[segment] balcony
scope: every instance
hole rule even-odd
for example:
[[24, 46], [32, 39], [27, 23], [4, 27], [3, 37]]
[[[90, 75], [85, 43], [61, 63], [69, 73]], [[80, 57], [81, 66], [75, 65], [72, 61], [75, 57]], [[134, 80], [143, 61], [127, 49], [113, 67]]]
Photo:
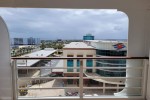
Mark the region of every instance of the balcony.
[[[52, 99], [71, 99], [75, 100], [80, 99], [95, 99], [104, 100], [102, 99], [108, 100], [106, 99], [128, 100], [132, 98], [132, 100], [143, 99], [145, 95], [146, 86], [147, 80], [148, 58], [146, 57], [84, 57], [35, 57], [31, 58], [27, 57], [14, 57], [12, 58], [13, 62], [12, 64], [13, 74], [13, 91], [15, 99], [24, 100], [31, 100], [35, 99], [42, 100], [47, 99], [45, 100]], [[63, 64], [57, 64], [60, 66], [58, 67], [52, 65], [40, 66], [42, 65], [28, 66], [17, 66], [17, 61], [22, 60], [26, 60], [26, 62], [35, 60], [39, 60], [43, 61], [47, 63], [50, 61], [54, 60], [61, 61], [65, 60], [69, 60], [69, 59], [81, 61], [91, 59], [95, 61], [100, 60], [123, 60], [121, 59], [126, 60], [126, 66], [122, 67], [117, 66], [120, 64], [115, 65], [118, 67], [112, 66], [102, 66], [96, 67], [98, 66], [90, 67], [83, 66], [73, 67], [64, 67]], [[127, 73], [132, 71], [132, 75], [131, 73], [123, 77], [124, 76], [113, 76], [115, 77], [110, 76], [100, 75], [96, 73], [96, 70], [110, 71], [112, 72], [115, 70], [119, 71], [120, 70], [125, 70], [126, 72]], [[68, 76], [65, 71], [66, 70], [71, 69], [74, 71], [72, 72], [68, 72]], [[91, 72], [87, 71], [89, 70], [93, 70]], [[42, 73], [48, 73], [46, 74], [42, 75], [44, 74]]]
[[[150, 30], [149, 25], [150, 27], [150, 16], [149, 12], [150, 6], [150, 1], [148, 0], [1, 0], [0, 2], [0, 6], [3, 7], [10, 7], [14, 8], [14, 7], [39, 8], [75, 8], [80, 9], [78, 8], [85, 9], [117, 9], [118, 11], [122, 11], [124, 12], [128, 15], [129, 19], [129, 27], [128, 46], [128, 56], [142, 57], [149, 56], [149, 50], [150, 44], [149, 46], [150, 41], [149, 36]], [[4, 22], [0, 20], [0, 28], [1, 32], [0, 37], [0, 41], [1, 45], [0, 46], [1, 50], [0, 55], [2, 57], [0, 61], [1, 66], [0, 79], [1, 79], [0, 86], [0, 90], [4, 92], [0, 92], [0, 99], [3, 100], [15, 100], [18, 98], [23, 100], [27, 100], [27, 98], [23, 98], [19, 96], [15, 95], [19, 92], [16, 92], [18, 88], [14, 83], [16, 83], [17, 77], [16, 73], [13, 74], [13, 81], [11, 79], [11, 68], [13, 68], [13, 72], [17, 72], [17, 67], [15, 66], [10, 68], [9, 45], [9, 38], [8, 34], [9, 34], [5, 24], [3, 24]], [[144, 67], [144, 65], [137, 66], [139, 67], [143, 67], [138, 70], [144, 72], [142, 77], [144, 77], [144, 78], [142, 82], [145, 83], [141, 85], [139, 90], [142, 90], [142, 94], [138, 96], [121, 96], [123, 95], [117, 96], [104, 96], [98, 97], [98, 100], [102, 99], [109, 100], [128, 100], [126, 99], [135, 100], [150, 100], [150, 79], [149, 81], [150, 73], [150, 69], [146, 70], [147, 67]], [[125, 77], [126, 81], [125, 86], [126, 84], [125, 88], [135, 87], [134, 83], [140, 84], [141, 82], [134, 82], [133, 84], [127, 79], [126, 78], [131, 78], [129, 77], [134, 76], [135, 80], [137, 76], [133, 73], [133, 72], [137, 71], [135, 69], [131, 70], [130, 69], [128, 70], [130, 74]], [[78, 85], [82, 88], [81, 89], [80, 93], [81, 93], [80, 97], [74, 98], [69, 97], [67, 98], [75, 100], [76, 99], [97, 99], [97, 97], [90, 97], [86, 98], [82, 95], [83, 91], [83, 86]], [[50, 99], [49, 97], [36, 97], [34, 98], [28, 97], [28, 99], [40, 100], [46, 99]], [[13, 63], [15, 64], [16, 60], [19, 60], [14, 58], [12, 59], [14, 59]], [[146, 63], [144, 59], [143, 64], [147, 65], [147, 61]], [[13, 82], [13, 87], [15, 89], [12, 89], [11, 82]], [[51, 99], [59, 99], [59, 98], [58, 97], [54, 98], [52, 97]], [[14, 93], [14, 97], [13, 99], [12, 93]], [[134, 66], [133, 66], [132, 68], [138, 68]], [[131, 91], [127, 91], [128, 90], [127, 88], [126, 92], [130, 92]], [[35, 58], [38, 59], [44, 59], [42, 58]], [[129, 90], [134, 90], [133, 88]], [[148, 75], [145, 74], [148, 72]], [[134, 60], [138, 60], [140, 59], [136, 59]], [[145, 80], [147, 80], [146, 84]], [[63, 97], [60, 99], [64, 99]], [[4, 45], [5, 42], [5, 47]]]

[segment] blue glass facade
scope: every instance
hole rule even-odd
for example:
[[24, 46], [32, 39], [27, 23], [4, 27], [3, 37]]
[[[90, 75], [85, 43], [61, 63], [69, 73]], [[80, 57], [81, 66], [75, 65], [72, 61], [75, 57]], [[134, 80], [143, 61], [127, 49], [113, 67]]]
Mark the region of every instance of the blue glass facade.
[[105, 56], [126, 56], [127, 51], [123, 51], [111, 50], [96, 50], [96, 54], [98, 55]]
[[89, 60], [85, 60], [87, 61], [86, 64], [87, 67], [92, 67], [93, 65], [93, 60], [91, 59], [87, 59]]
[[[126, 67], [126, 60], [122, 59], [117, 60], [119, 59], [115, 60], [97, 60], [96, 66], [99, 67]], [[98, 69], [97, 68], [96, 73], [102, 76], [115, 77], [122, 77], [126, 76], [126, 70], [124, 69], [116, 69], [115, 70], [113, 69], [102, 70]]]
[[126, 71], [119, 71], [117, 73], [115, 69], [115, 71], [111, 70], [112, 71], [106, 70], [96, 70], [96, 73], [102, 76], [109, 77], [122, 77], [126, 76]]
[[[73, 61], [72, 59], [68, 60], [67, 61], [67, 67], [72, 67], [74, 66]], [[73, 69], [69, 68], [67, 70], [67, 72], [73, 72]]]
[[94, 36], [83, 36], [83, 40], [94, 40]]
[[[98, 67], [126, 67], [126, 60], [124, 59], [117, 59], [115, 60], [97, 60], [96, 65]], [[124, 69], [112, 69], [102, 70], [98, 69], [97, 68], [96, 73], [102, 76], [109, 77], [122, 77], [126, 76], [126, 70]], [[96, 50], [97, 55], [106, 56], [126, 56], [127, 51], [126, 53], [126, 51], [122, 51], [108, 50]]]
[[[86, 62], [86, 67], [93, 67], [93, 60], [91, 59], [87, 59]], [[92, 72], [92, 69], [87, 69], [87, 72]]]

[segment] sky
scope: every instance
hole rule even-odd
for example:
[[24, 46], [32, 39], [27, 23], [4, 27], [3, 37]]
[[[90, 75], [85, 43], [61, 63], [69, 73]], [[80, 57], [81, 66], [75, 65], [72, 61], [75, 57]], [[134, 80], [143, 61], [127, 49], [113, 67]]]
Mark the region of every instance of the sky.
[[11, 39], [12, 38], [26, 38], [31, 37], [45, 39], [53, 39], [51, 40], [60, 39], [82, 39], [84, 35], [90, 33], [94, 35], [96, 40], [97, 39], [127, 39], [128, 37], [128, 18], [126, 14], [122, 12], [115, 10], [94, 9], [54, 9], [28, 8], [0, 8], [0, 14], [6, 23], [10, 34]]

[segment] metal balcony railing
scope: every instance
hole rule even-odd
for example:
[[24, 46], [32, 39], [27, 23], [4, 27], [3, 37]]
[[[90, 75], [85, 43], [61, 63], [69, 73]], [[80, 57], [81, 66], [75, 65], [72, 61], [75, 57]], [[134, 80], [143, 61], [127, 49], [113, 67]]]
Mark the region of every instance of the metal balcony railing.
[[[89, 98], [94, 99], [95, 97], [99, 99], [103, 97], [107, 98], [107, 97], [111, 96], [115, 97], [114, 93], [117, 93], [124, 90], [125, 89], [129, 91], [134, 91], [132, 90], [138, 91], [140, 92], [134, 92], [138, 94], [135, 94], [127, 95], [129, 99], [129, 97], [139, 97], [143, 98], [145, 94], [146, 84], [147, 69], [147, 65], [145, 65], [147, 57], [84, 57], [35, 57], [29, 57], [12, 57], [12, 66], [14, 94], [14, 99], [20, 99], [24, 100], [31, 99], [41, 99], [39, 100], [48, 99], [52, 99], [56, 98], [63, 99], [65, 98], [70, 99], [80, 99]], [[125, 67], [118, 67], [106, 66], [100, 67], [102, 66], [96, 66], [97, 59], [98, 60], [121, 60], [123, 59], [127, 61]], [[82, 63], [88, 59], [92, 59], [93, 61], [93, 66], [91, 67], [84, 66], [84, 64], [80, 65], [80, 67], [75, 65], [78, 65], [74, 63], [75, 67], [67, 67], [66, 63], [68, 59], [77, 60], [78, 60]], [[117, 76], [120, 69], [120, 73], [121, 73], [125, 71], [127, 75], [121, 76]], [[131, 71], [136, 71], [140, 74], [138, 75], [136, 74], [130, 75]], [[30, 66], [28, 66], [28, 62], [30, 63], [35, 60], [38, 61]], [[135, 86], [129, 85], [130, 84], [129, 80], [133, 83], [135, 80]], [[68, 68], [73, 70], [73, 72], [67, 72]], [[22, 61], [23, 59], [23, 64], [18, 64], [18, 62]], [[64, 63], [62, 64], [58, 64], [60, 61]], [[105, 71], [108, 71], [108, 69], [110, 73], [105, 73]], [[112, 76], [112, 75], [116, 75], [116, 76]], [[53, 63], [55, 62], [56, 64]], [[136, 83], [138, 82], [139, 84]]]

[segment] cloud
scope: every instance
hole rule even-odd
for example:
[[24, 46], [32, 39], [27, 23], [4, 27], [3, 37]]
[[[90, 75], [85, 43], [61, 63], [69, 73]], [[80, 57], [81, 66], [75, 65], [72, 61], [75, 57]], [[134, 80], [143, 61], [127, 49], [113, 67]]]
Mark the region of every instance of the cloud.
[[122, 12], [120, 12], [116, 10], [108, 10], [100, 9], [102, 10], [92, 9], [43, 9], [35, 8], [37, 9], [29, 8], [0, 8], [0, 14], [4, 19], [8, 27], [10, 34], [11, 37], [34, 37], [52, 39], [59, 39], [57, 38], [66, 39], [82, 39], [83, 35], [87, 34], [88, 33], [92, 33], [95, 37], [97, 39], [127, 39], [128, 33], [128, 17]]

